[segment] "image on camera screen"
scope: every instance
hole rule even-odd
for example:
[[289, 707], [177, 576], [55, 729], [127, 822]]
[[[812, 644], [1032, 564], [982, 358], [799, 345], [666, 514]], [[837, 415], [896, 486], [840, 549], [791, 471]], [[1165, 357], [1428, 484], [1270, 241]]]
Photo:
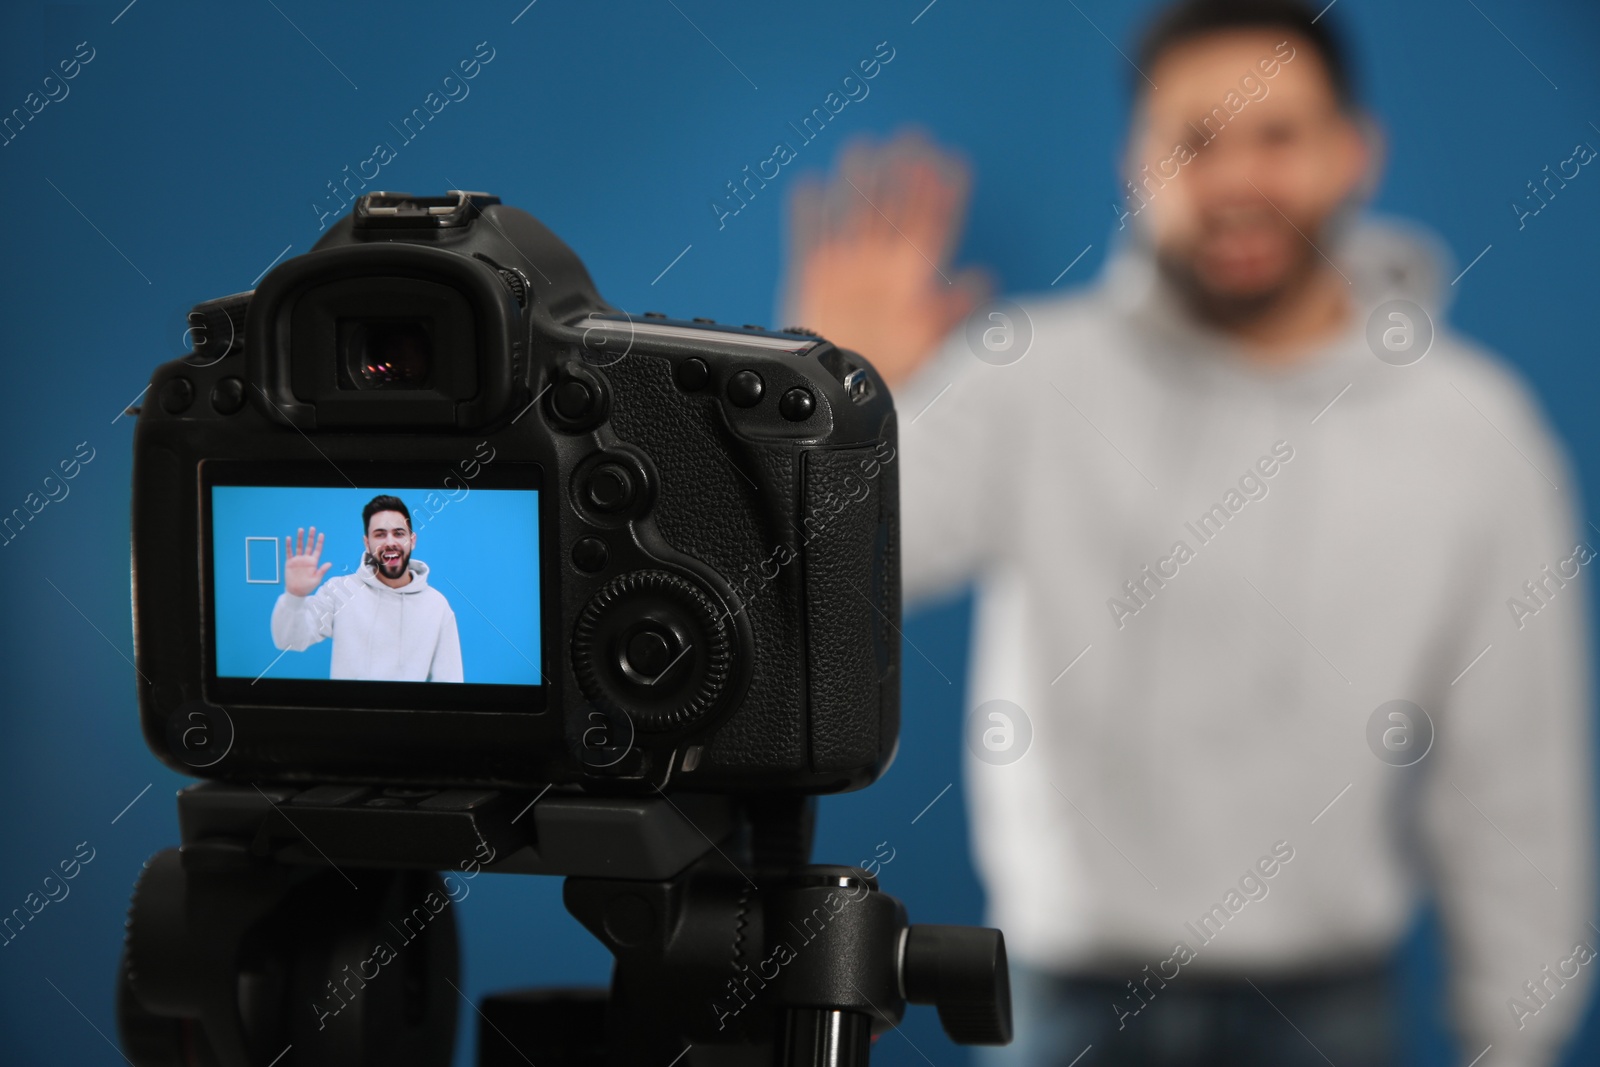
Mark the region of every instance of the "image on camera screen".
[[440, 486], [381, 487], [211, 484], [208, 489], [215, 676], [219, 679], [304, 680], [530, 686], [541, 685], [539, 492], [535, 489], [471, 487], [457, 479]]

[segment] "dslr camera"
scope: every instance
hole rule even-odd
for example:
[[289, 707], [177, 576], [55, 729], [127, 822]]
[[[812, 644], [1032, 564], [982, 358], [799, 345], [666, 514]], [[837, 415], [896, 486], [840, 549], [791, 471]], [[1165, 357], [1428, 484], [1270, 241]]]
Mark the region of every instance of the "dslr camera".
[[620, 795], [670, 787], [694, 792], [822, 794], [870, 784], [891, 760], [899, 729], [899, 586], [894, 406], [884, 383], [865, 360], [806, 331], [623, 314], [600, 298], [581, 260], [535, 218], [486, 194], [455, 191], [441, 197], [370, 192], [307, 253], [276, 266], [253, 291], [200, 304], [189, 316], [195, 351], [156, 370], [136, 425], [132, 538], [140, 709], [147, 742], [164, 761], [185, 773], [244, 782], [527, 788], [555, 784]]
[[895, 409], [884, 383], [864, 359], [806, 331], [623, 314], [600, 298], [579, 258], [533, 217], [485, 194], [454, 191], [440, 198], [370, 192], [307, 253], [273, 268], [253, 291], [199, 304], [189, 316], [195, 350], [156, 369], [135, 427], [133, 515], [134, 610], [141, 718], [148, 745], [171, 767], [207, 779], [178, 794], [181, 845], [152, 856], [133, 891], [117, 992], [123, 1051], [139, 1067], [442, 1067], [451, 1061], [461, 989], [455, 903], [480, 871], [564, 876], [563, 904], [615, 957], [610, 988], [506, 991], [474, 1004], [480, 1067], [538, 1062], [549, 1067], [865, 1067], [874, 1036], [899, 1023], [909, 1003], [933, 1004], [953, 1041], [1003, 1044], [1011, 1035], [1005, 945], [998, 930], [915, 924], [869, 869], [810, 864], [816, 795], [868, 786], [891, 761], [899, 734], [900, 616]]

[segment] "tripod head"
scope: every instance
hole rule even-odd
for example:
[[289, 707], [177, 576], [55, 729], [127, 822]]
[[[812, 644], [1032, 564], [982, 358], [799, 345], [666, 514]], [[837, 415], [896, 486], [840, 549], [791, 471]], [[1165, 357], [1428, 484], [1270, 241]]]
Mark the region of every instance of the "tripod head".
[[565, 875], [565, 906], [616, 958], [610, 991], [519, 992], [492, 996], [480, 1007], [479, 1064], [602, 1065], [854, 1065], [867, 1063], [872, 1035], [899, 1024], [908, 1003], [934, 1004], [947, 1034], [958, 1043], [1002, 1044], [1010, 1039], [1009, 988], [1003, 939], [998, 930], [909, 924], [904, 907], [861, 868], [808, 865], [815, 800], [683, 794], [628, 798], [495, 791], [323, 786], [304, 789], [201, 783], [178, 795], [183, 845], [150, 860], [135, 891], [118, 996], [124, 1049], [136, 1067], [387, 1065], [427, 1067], [449, 1063], [460, 995], [452, 881], [485, 872]]

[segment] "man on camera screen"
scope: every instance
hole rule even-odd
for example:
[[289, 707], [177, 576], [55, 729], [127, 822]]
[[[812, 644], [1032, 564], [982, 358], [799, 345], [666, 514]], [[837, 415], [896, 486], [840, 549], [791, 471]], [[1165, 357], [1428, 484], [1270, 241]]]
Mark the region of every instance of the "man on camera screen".
[[280, 650], [302, 651], [328, 637], [334, 640], [330, 678], [354, 680], [463, 682], [463, 670], [456, 619], [445, 596], [427, 583], [428, 565], [412, 557], [416, 542], [407, 505], [397, 497], [379, 494], [363, 508], [365, 556], [361, 571], [322, 582], [332, 564], [320, 562], [325, 536], [313, 527], [285, 537], [285, 590], [277, 600], [270, 619], [273, 642]]

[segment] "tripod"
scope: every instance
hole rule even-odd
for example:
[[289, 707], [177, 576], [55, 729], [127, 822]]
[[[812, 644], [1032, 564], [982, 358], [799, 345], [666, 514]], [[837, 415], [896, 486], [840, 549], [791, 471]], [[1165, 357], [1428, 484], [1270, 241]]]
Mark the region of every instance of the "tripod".
[[998, 930], [909, 924], [904, 907], [861, 868], [809, 864], [815, 806], [813, 798], [745, 798], [691, 794], [614, 798], [469, 789], [440, 790], [336, 785], [265, 788], [206, 781], [179, 793], [181, 845], [149, 860], [133, 895], [117, 999], [124, 1052], [137, 1067], [444, 1067], [450, 1061], [460, 994], [452, 880], [489, 872], [565, 875], [564, 905], [616, 958], [610, 990], [522, 991], [492, 995], [479, 1007], [479, 1067], [855, 1067], [869, 1063], [871, 1036], [899, 1024], [907, 1003], [935, 1004], [946, 1033], [959, 1044], [1001, 1044], [1011, 1039], [1009, 985], [1003, 938]]

